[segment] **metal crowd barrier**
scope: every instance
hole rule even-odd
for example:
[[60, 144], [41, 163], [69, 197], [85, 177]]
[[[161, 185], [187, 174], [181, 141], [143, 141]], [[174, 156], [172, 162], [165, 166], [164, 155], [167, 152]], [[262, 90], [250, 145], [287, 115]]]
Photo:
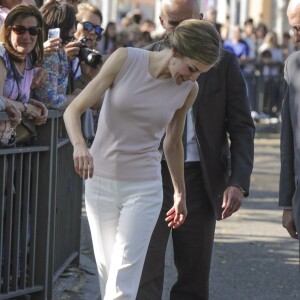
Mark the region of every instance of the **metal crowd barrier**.
[[[62, 111], [49, 111], [49, 117], [46, 124], [38, 127], [38, 137], [36, 146], [6, 148], [0, 148], [0, 257], [1, 261], [0, 276], [0, 299], [14, 299], [19, 296], [30, 295], [30, 299], [52, 299], [53, 284], [70, 263], [79, 264], [80, 238], [80, 226], [82, 195], [82, 180], [75, 173], [72, 160], [72, 147], [66, 133], [62, 118]], [[0, 113], [0, 120], [8, 119], [5, 113]]]

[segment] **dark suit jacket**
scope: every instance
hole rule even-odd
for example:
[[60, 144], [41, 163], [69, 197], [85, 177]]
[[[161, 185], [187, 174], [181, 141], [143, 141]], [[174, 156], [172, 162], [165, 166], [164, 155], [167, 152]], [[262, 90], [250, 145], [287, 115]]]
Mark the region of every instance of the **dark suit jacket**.
[[284, 71], [285, 83], [285, 91], [282, 112], [281, 146], [281, 168], [280, 177], [279, 200], [279, 206], [289, 206], [293, 207], [293, 211], [297, 232], [300, 232], [300, 163], [300, 76], [300, 50], [290, 55], [286, 62]]
[[[217, 65], [215, 66], [206, 73], [201, 74], [198, 79], [199, 91], [197, 98], [193, 106], [193, 111], [196, 134], [199, 142], [199, 154], [201, 163], [202, 173], [206, 189], [217, 220], [221, 219], [223, 196], [224, 190], [229, 186], [242, 186], [248, 193], [250, 182], [250, 176], [252, 172], [254, 151], [254, 138], [255, 128], [251, 115], [245, 82], [238, 63], [236, 57], [227, 51], [223, 51], [221, 58]], [[163, 46], [162, 41], [145, 48], [152, 51], [157, 51], [161, 50]]]

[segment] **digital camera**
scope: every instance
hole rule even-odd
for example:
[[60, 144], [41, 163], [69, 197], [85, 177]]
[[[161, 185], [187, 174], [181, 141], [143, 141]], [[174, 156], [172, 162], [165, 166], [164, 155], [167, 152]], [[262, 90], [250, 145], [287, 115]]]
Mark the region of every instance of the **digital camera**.
[[81, 42], [81, 43], [78, 56], [81, 61], [83, 61], [91, 67], [93, 68], [97, 68], [97, 67], [102, 61], [102, 57], [100, 53], [98, 52], [96, 52], [91, 49], [86, 45], [87, 39], [84, 35], [79, 41]]

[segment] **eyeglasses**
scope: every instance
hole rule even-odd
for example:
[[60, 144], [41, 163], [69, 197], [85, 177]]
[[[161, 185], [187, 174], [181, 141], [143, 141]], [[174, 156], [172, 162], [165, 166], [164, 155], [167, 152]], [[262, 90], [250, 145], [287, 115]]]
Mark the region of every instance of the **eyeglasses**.
[[37, 36], [39, 33], [41, 28], [36, 26], [34, 26], [27, 28], [22, 25], [14, 25], [13, 27], [12, 25], [12, 30], [15, 34], [20, 35], [24, 35], [27, 30], [31, 36]]
[[78, 22], [83, 25], [84, 30], [89, 32], [93, 29], [95, 30], [95, 34], [99, 36], [100, 36], [104, 29], [102, 28], [98, 25], [94, 25], [93, 23], [89, 22]]

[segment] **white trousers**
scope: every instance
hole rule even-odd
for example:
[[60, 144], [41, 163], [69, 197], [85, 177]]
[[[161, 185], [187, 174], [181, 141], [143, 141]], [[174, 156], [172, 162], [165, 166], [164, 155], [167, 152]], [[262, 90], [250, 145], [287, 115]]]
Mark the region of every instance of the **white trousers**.
[[139, 182], [115, 181], [95, 176], [87, 181], [85, 190], [86, 198], [86, 209], [91, 232], [95, 256], [99, 275], [101, 295], [103, 300], [111, 300], [115, 299], [130, 300], [135, 300], [147, 250], [152, 233], [161, 209], [163, 196], [162, 189], [162, 183], [160, 180]]

